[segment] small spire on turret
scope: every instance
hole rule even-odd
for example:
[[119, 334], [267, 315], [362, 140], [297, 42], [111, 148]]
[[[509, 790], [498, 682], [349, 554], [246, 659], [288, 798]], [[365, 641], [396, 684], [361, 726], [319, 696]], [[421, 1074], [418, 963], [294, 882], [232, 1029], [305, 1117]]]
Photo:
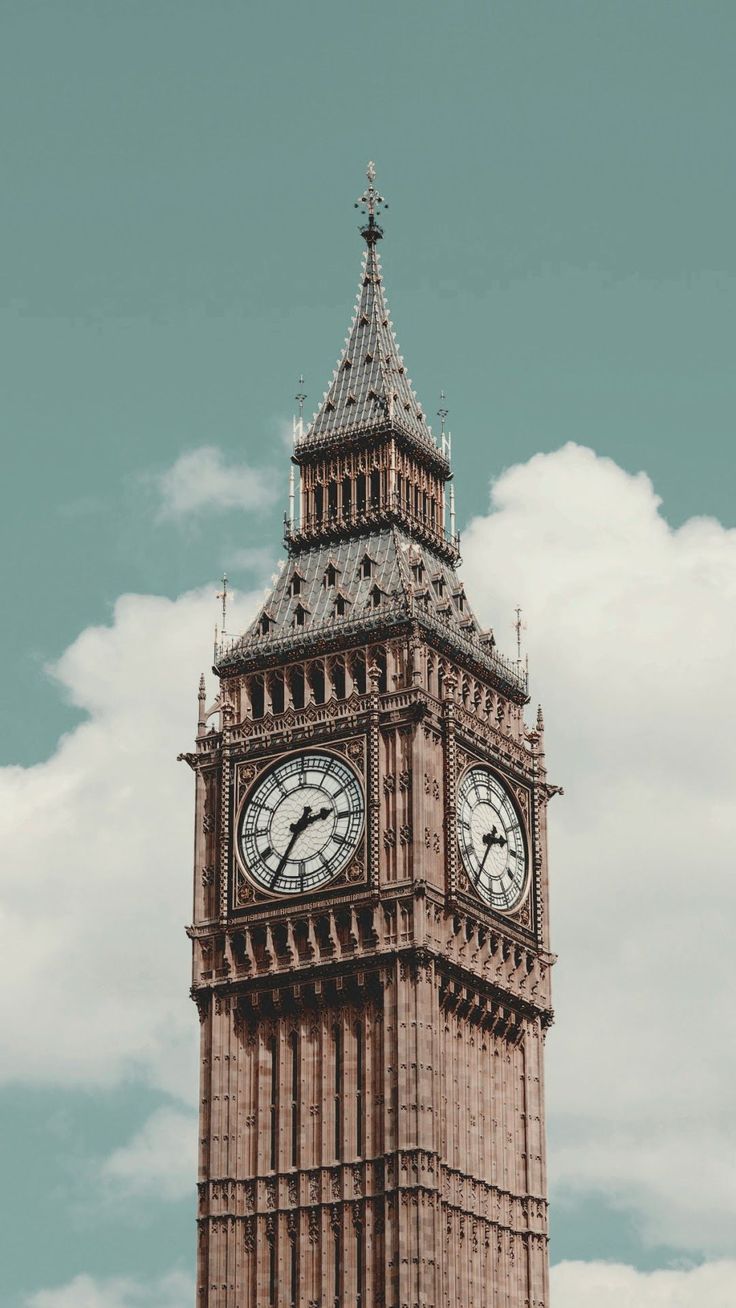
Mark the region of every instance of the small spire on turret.
[[362, 195], [355, 204], [355, 208], [359, 208], [368, 221], [361, 229], [361, 233], [369, 246], [374, 245], [383, 235], [383, 230], [376, 220], [376, 215], [383, 209], [388, 208], [388, 204], [375, 186], [376, 169], [374, 161], [370, 161], [367, 166], [366, 173], [368, 184]]
[[437, 411], [437, 415], [440, 419], [441, 425], [441, 434], [444, 444], [445, 428], [446, 420], [449, 413], [446, 403], [446, 394], [443, 388], [440, 392], [440, 407]]
[[522, 612], [521, 607], [517, 605], [515, 609], [516, 619], [514, 623], [514, 629], [516, 634], [517, 656], [517, 663], [521, 664], [521, 649], [522, 631], [526, 628], [521, 616]]
[[288, 520], [289, 528], [293, 529], [294, 519], [295, 491], [295, 472], [294, 465], [291, 463], [289, 473], [289, 497]]
[[204, 673], [202, 673], [199, 680], [198, 695], [198, 735], [203, 734], [206, 728], [206, 713], [205, 709], [206, 701], [206, 686]]
[[304, 433], [304, 406], [307, 395], [304, 389], [305, 381], [304, 375], [301, 374], [298, 381], [299, 388], [295, 396], [295, 399], [299, 407], [299, 418], [294, 420], [293, 431], [294, 444], [303, 439]]
[[224, 572], [222, 580], [222, 590], [216, 594], [216, 598], [221, 599], [222, 609], [222, 634], [224, 638], [226, 632], [227, 620], [228, 581], [227, 575]]
[[440, 419], [441, 426], [440, 437], [440, 448], [443, 455], [450, 461], [451, 457], [452, 438], [450, 433], [446, 430], [446, 421], [449, 414], [449, 410], [446, 403], [446, 394], [444, 390], [440, 390], [440, 407], [437, 411], [437, 415]]

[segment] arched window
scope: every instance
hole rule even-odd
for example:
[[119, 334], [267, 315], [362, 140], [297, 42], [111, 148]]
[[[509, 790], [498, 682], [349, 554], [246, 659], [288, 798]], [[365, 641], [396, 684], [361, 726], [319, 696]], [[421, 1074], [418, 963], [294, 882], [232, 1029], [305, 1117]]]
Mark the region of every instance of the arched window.
[[263, 717], [264, 713], [264, 681], [262, 676], [257, 676], [252, 678], [250, 685], [251, 709], [253, 718], [256, 719]]
[[346, 685], [345, 666], [343, 661], [338, 659], [333, 663], [332, 670], [332, 678], [335, 696], [339, 699], [345, 699]]

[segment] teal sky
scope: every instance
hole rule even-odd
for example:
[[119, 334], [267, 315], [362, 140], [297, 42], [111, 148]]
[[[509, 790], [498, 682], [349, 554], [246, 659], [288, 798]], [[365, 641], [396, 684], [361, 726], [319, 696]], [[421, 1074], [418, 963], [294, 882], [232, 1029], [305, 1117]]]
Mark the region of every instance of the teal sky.
[[[652, 475], [672, 520], [707, 512], [734, 522], [730, 477], [736, 385], [732, 344], [736, 214], [733, 66], [736, 12], [732, 3], [417, 3], [371, 5], [80, 0], [0, 4], [0, 108], [3, 117], [0, 308], [3, 566], [6, 619], [3, 670], [11, 690], [1, 715], [4, 762], [41, 758], [69, 720], [42, 669], [85, 624], [104, 619], [115, 596], [129, 588], [173, 594], [214, 575], [254, 532], [238, 513], [187, 534], [154, 524], [142, 475], [172, 462], [183, 449], [207, 442], [286, 474], [279, 426], [292, 412], [296, 377], [303, 370], [312, 404], [327, 383], [349, 317], [361, 253], [353, 204], [367, 157], [375, 157], [389, 208], [383, 254], [392, 311], [414, 383], [430, 415], [444, 386], [451, 408], [461, 521], [485, 504], [488, 473], [572, 438]], [[265, 530], [277, 542], [280, 505]]]
[[[0, 735], [3, 764], [39, 762], [77, 718], [43, 670], [85, 627], [108, 620], [115, 597], [129, 590], [174, 596], [227, 570], [239, 586], [253, 583], [235, 554], [270, 543], [277, 558], [288, 473], [282, 429], [291, 418], [297, 376], [304, 372], [310, 413], [328, 381], [350, 318], [362, 251], [354, 205], [370, 157], [389, 203], [382, 255], [392, 315], [413, 382], [430, 416], [447, 390], [461, 524], [487, 504], [489, 476], [571, 439], [651, 476], [671, 521], [708, 513], [733, 526], [733, 440], [736, 387], [733, 353], [736, 205], [734, 143], [736, 7], [731, 0], [575, 0], [436, 3], [432, 0], [376, 0], [370, 5], [199, 0], [0, 0], [0, 98], [3, 201], [0, 207], [1, 505], [4, 617]], [[190, 1205], [154, 1206], [144, 1221], [85, 1218], [79, 1160], [126, 1138], [146, 1108], [142, 1090], [96, 1097], [6, 1091], [5, 1195], [12, 1208], [4, 1223], [6, 1293], [62, 1281], [77, 1271], [162, 1270], [188, 1260], [193, 1241]], [[157, 521], [151, 479], [186, 449], [218, 445], [228, 459], [271, 470], [283, 493], [277, 506], [258, 516], [232, 512], [182, 525]], [[555, 1216], [556, 1256], [622, 1256], [646, 1265], [668, 1252], [641, 1249], [627, 1219], [593, 1206]], [[43, 1198], [44, 1247], [28, 1229], [28, 1209], [43, 1175], [65, 1213]], [[22, 1175], [21, 1161], [36, 1148], [45, 1165]]]

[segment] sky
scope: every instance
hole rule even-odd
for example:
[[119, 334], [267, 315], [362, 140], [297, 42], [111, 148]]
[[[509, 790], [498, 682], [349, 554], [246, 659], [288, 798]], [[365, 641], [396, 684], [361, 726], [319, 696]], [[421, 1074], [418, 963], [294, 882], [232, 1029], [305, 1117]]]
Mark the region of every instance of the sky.
[[534, 700], [544, 703], [549, 767], [567, 793], [550, 810], [556, 1021], [547, 1042], [554, 1307], [731, 1308], [736, 1298], [734, 1144], [729, 1089], [734, 1077], [731, 947], [734, 758], [732, 739], [736, 572], [733, 499], [735, 211], [733, 56], [736, 10], [731, 3], [583, 2], [310, 4], [174, 0], [0, 0], [3, 203], [0, 209], [1, 503], [3, 598], [0, 812], [5, 855], [0, 873], [3, 1221], [0, 1225], [0, 1299], [11, 1308], [176, 1308], [191, 1301], [197, 1021], [188, 994], [192, 779], [174, 757], [192, 741], [199, 671], [209, 669], [221, 571], [232, 577], [234, 630], [255, 610], [280, 557], [293, 401], [303, 372], [309, 414], [325, 389], [350, 320], [362, 251], [354, 207], [371, 157], [388, 204], [382, 254], [389, 304], [408, 370], [430, 416], [446, 391], [466, 583], [472, 604], [511, 653], [515, 604], [524, 610]]

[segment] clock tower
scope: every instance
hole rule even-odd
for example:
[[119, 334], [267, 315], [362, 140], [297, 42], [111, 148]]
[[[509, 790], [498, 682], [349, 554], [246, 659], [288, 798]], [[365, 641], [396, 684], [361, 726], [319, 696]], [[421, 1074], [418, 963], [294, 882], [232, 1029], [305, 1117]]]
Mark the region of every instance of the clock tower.
[[448, 440], [434, 438], [407, 374], [389, 318], [378, 251], [382, 202], [371, 164], [362, 203], [364, 254], [355, 312], [338, 366], [311, 424], [296, 425], [284, 568], [246, 633], [223, 638], [216, 651], [217, 699], [208, 710], [201, 682], [196, 752], [186, 756], [196, 774], [193, 993], [201, 1024], [197, 1308], [548, 1308], [543, 1046], [551, 1016], [545, 812], [548, 799], [542, 714], [526, 726], [527, 678], [519, 660], [505, 658], [474, 617], [460, 577]]

